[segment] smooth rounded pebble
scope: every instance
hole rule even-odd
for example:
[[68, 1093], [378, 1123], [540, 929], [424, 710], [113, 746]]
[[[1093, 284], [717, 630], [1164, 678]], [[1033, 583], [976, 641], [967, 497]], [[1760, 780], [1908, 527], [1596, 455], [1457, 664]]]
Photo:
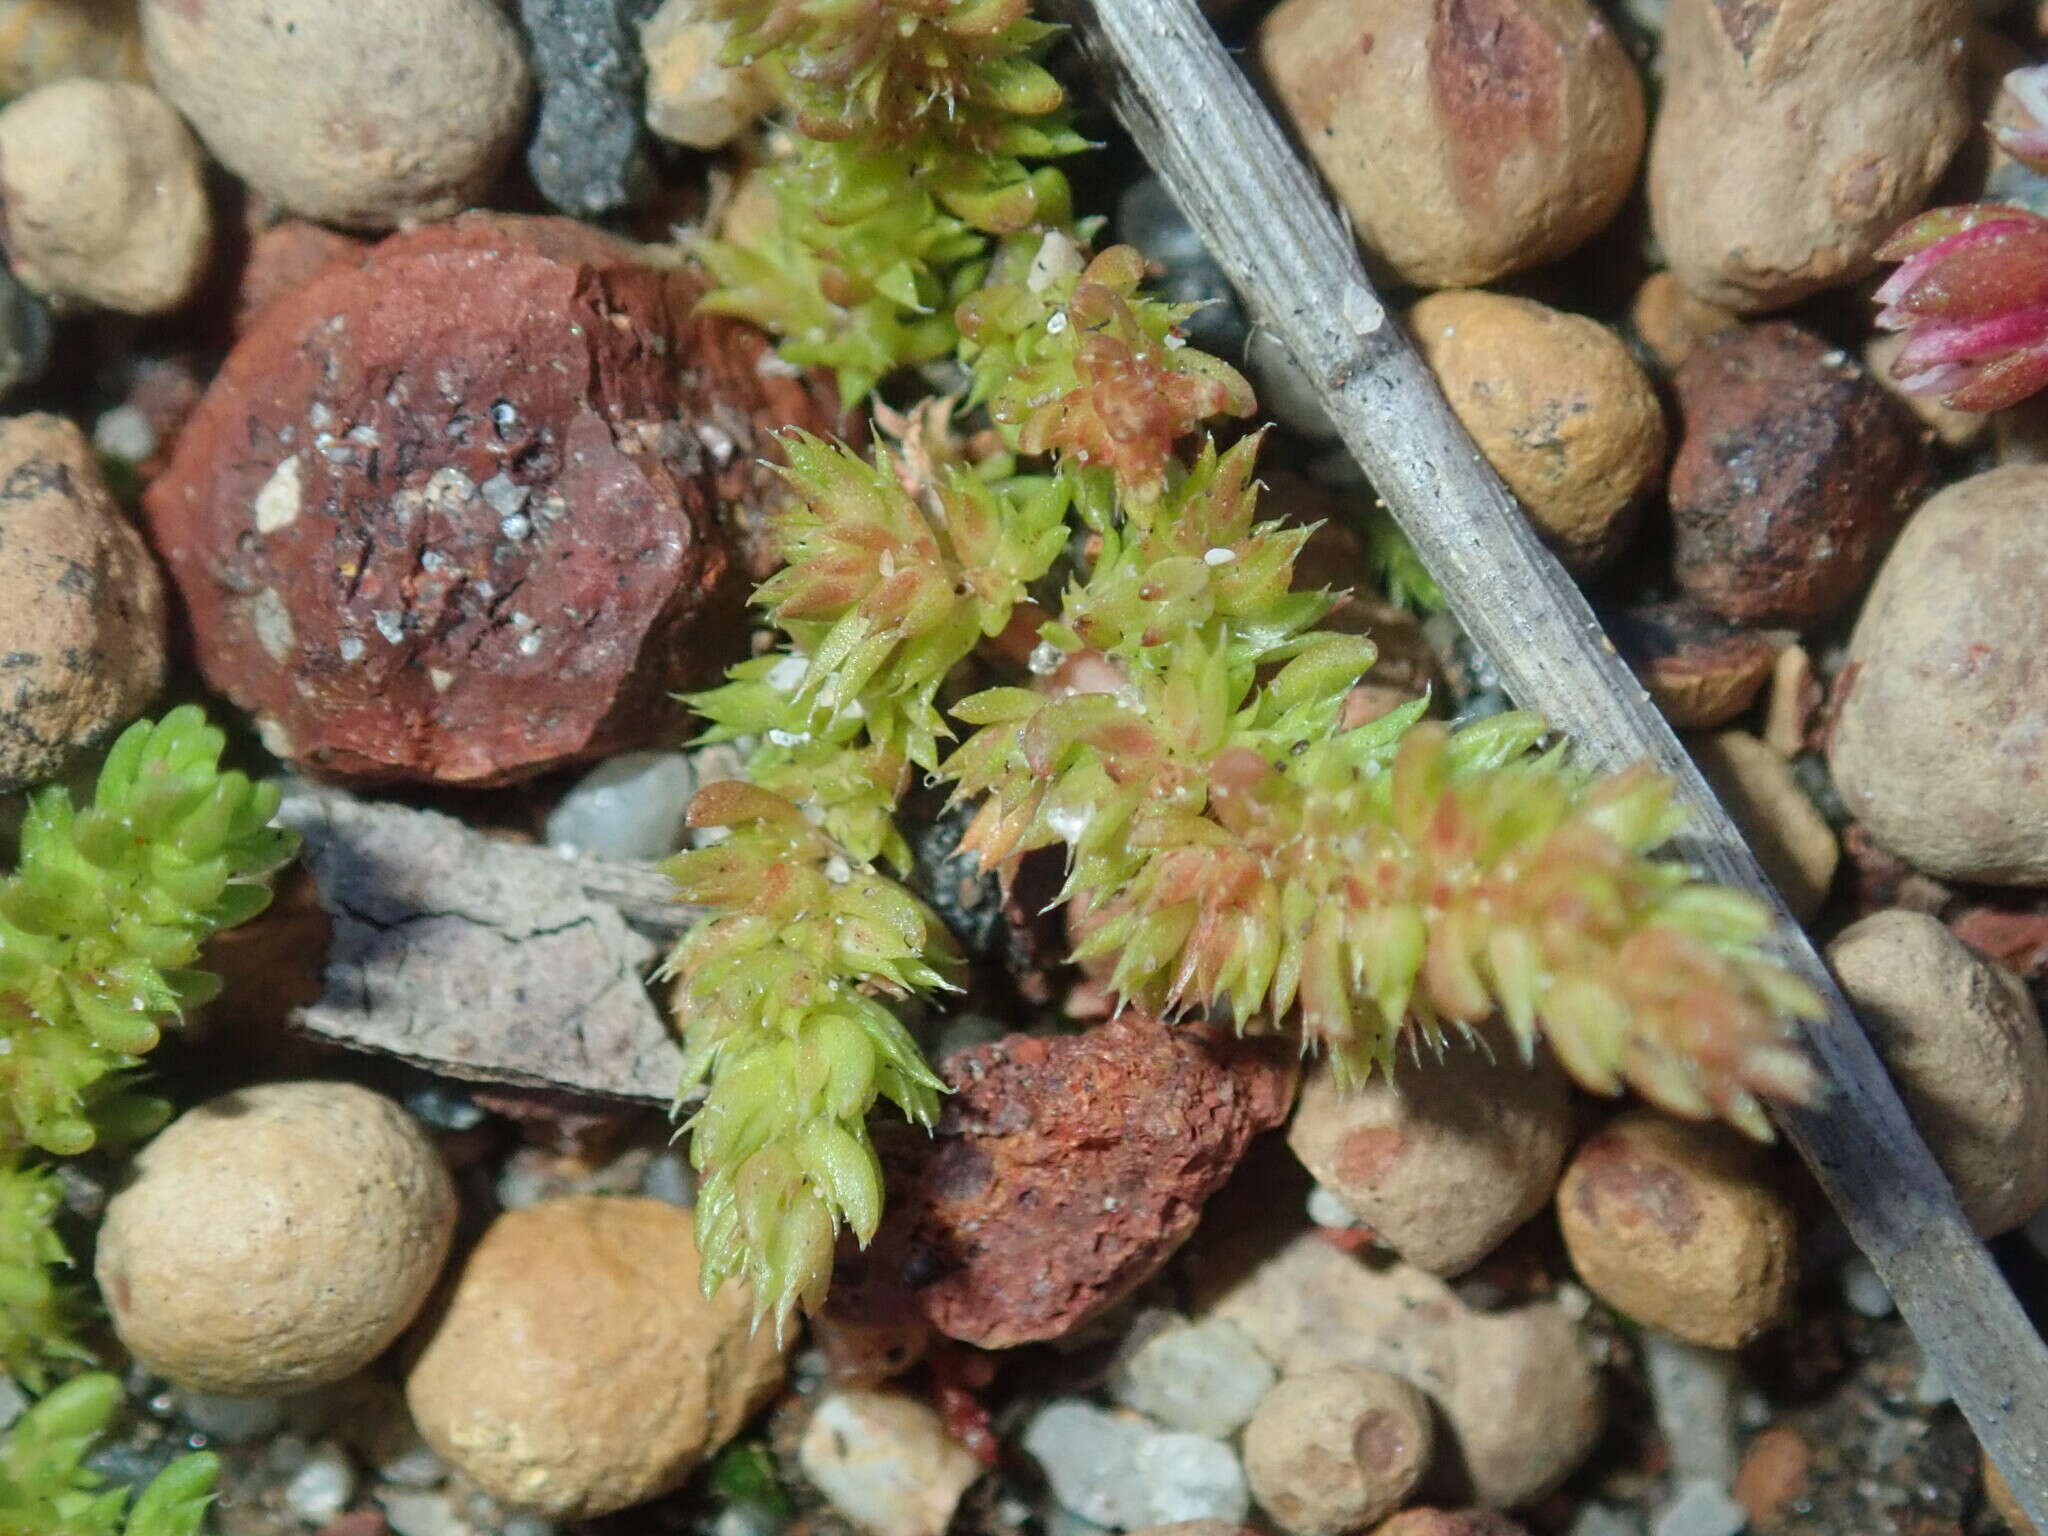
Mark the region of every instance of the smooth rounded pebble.
[[1258, 55], [1274, 94], [1347, 214], [1362, 247], [1402, 284], [1431, 288], [1472, 286], [1562, 256], [1605, 226], [1623, 204], [1634, 178], [1646, 130], [1643, 91], [1634, 65], [1599, 12], [1582, 0], [1467, 0], [1429, 5], [1407, 0], [1283, 0], [1259, 30]]
[[949, 1434], [938, 1412], [920, 1399], [896, 1392], [840, 1389], [820, 1398], [797, 1448], [799, 1469], [838, 1512], [871, 1536], [944, 1536], [965, 1491], [985, 1470], [978, 1458]]
[[1556, 1193], [1559, 1221], [1573, 1265], [1588, 1288], [1620, 1312], [1692, 1343], [1726, 1350], [1746, 1344], [1783, 1317], [1796, 1283], [1797, 1222], [1760, 1149], [1722, 1126], [1684, 1123], [1647, 1109], [1623, 1113], [1579, 1148]]
[[1306, 1074], [1287, 1143], [1316, 1179], [1408, 1262], [1438, 1274], [1455, 1275], [1478, 1263], [1518, 1226], [1541, 1209], [1553, 1193], [1571, 1141], [1572, 1113], [1568, 1082], [1546, 1050], [1528, 1064], [1503, 1030], [1480, 1046], [1454, 1042], [1440, 1057], [1402, 1063], [1396, 1071], [1345, 1087], [1325, 1055]]
[[1663, 412], [1652, 384], [1619, 337], [1596, 321], [1521, 298], [1470, 290], [1432, 293], [1410, 310], [1407, 323], [1454, 411], [1547, 541], [1574, 570], [1587, 571], [1618, 551], [1633, 526], [1632, 514], [1662, 468], [1667, 440]]
[[128, 313], [147, 315], [173, 310], [191, 296], [204, 274], [213, 239], [200, 147], [172, 108], [147, 86], [77, 79], [44, 86], [0, 108], [0, 197], [5, 203], [4, 243], [14, 274], [35, 292]]
[[1539, 1500], [1578, 1467], [1598, 1440], [1606, 1414], [1601, 1382], [1578, 1322], [1557, 1300], [1530, 1302], [1484, 1311], [1468, 1306], [1443, 1280], [1405, 1263], [1373, 1267], [1339, 1251], [1317, 1234], [1304, 1232], [1242, 1275], [1219, 1277], [1225, 1284], [1201, 1315], [1235, 1322], [1285, 1377], [1340, 1365], [1387, 1371], [1418, 1387], [1442, 1415], [1437, 1424], [1444, 1441], [1439, 1473], [1445, 1492], [1498, 1508]]
[[149, 66], [158, 87], [185, 116], [216, 157], [258, 192], [294, 214], [351, 228], [378, 229], [446, 217], [480, 202], [516, 144], [527, 117], [532, 87], [524, 46], [503, 6], [480, 0], [142, 0], [142, 19]]
[[33, 785], [56, 774], [76, 753], [99, 743], [142, 711], [162, 686], [165, 671], [166, 613], [163, 583], [146, 546], [105, 490], [91, 447], [75, 424], [53, 415], [34, 414], [0, 420], [0, 644], [0, 793]]
[[1970, 128], [1964, 40], [1972, 9], [1964, 0], [1671, 0], [1663, 38], [1665, 83], [1649, 155], [1648, 193], [1654, 231], [1672, 270], [1698, 299], [1744, 313], [1775, 309], [1868, 271], [1876, 246], [1923, 203]]
[[708, 1300], [702, 1295], [691, 1213], [642, 1197], [579, 1196], [546, 1201], [498, 1216], [463, 1265], [406, 1382], [406, 1399], [423, 1436], [435, 1451], [504, 1503], [555, 1518], [589, 1518], [638, 1503], [673, 1488], [731, 1439], [782, 1384], [786, 1347], [772, 1326], [753, 1329], [753, 1300], [745, 1287], [730, 1281]]
[[2048, 1203], [2048, 1041], [2027, 986], [2015, 974], [1969, 949], [1933, 916], [1897, 908], [1873, 913], [1847, 928], [1827, 949], [1831, 965], [1897, 1085], [1913, 1117], [1979, 1233], [1988, 1237], [2012, 1230]]
[[1383, 1370], [1338, 1366], [1285, 1378], [1265, 1397], [1246, 1429], [1243, 1447], [1245, 1470], [1255, 1501], [1285, 1530], [1295, 1536], [1333, 1536], [1363, 1530], [1396, 1509], [1426, 1474], [1434, 1451], [1432, 1408], [1420, 1391], [1402, 1379]]
[[2048, 775], [2041, 772], [2042, 744], [2048, 737], [2048, 692], [2038, 676], [2041, 658], [2048, 655], [2048, 555], [2048, 465], [1997, 468], [1955, 483], [1934, 496], [1910, 518], [1863, 603], [1835, 691], [1828, 761], [1842, 799], [1878, 842], [1924, 873], [1945, 879], [2021, 886], [2048, 883]]
[[275, 1396], [339, 1381], [380, 1355], [416, 1315], [447, 1256], [457, 1210], [453, 1185], [436, 1149], [418, 1125], [392, 1100], [350, 1083], [300, 1081], [236, 1090], [186, 1112], [137, 1155], [131, 1180], [110, 1201], [99, 1238], [96, 1274], [118, 1335], [138, 1359], [179, 1386], [234, 1396]]

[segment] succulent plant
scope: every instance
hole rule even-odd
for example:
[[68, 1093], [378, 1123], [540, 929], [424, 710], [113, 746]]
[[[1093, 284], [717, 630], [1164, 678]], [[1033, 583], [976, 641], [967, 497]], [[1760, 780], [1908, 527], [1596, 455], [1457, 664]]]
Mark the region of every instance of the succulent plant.
[[270, 897], [261, 877], [290, 855], [293, 835], [268, 827], [278, 792], [218, 767], [224, 739], [194, 706], [128, 727], [105, 759], [90, 806], [77, 810], [63, 787], [33, 795], [22, 827], [19, 867], [0, 884], [0, 1246], [0, 1365], [33, 1387], [54, 1370], [90, 1358], [71, 1333], [82, 1309], [56, 1273], [70, 1262], [53, 1224], [60, 1200], [54, 1175], [25, 1158], [31, 1148], [61, 1154], [82, 1153], [105, 1135], [120, 1140], [154, 1129], [166, 1107], [132, 1088], [133, 1069], [156, 1043], [164, 1023], [216, 991], [217, 979], [193, 966], [208, 935], [260, 913]]
[[887, 1098], [916, 1124], [932, 1125], [942, 1085], [887, 1002], [946, 989], [957, 961], [943, 925], [907, 891], [854, 858], [807, 820], [795, 804], [758, 786], [728, 781], [699, 790], [688, 812], [692, 826], [728, 828], [725, 841], [675, 857], [665, 866], [683, 898], [715, 910], [677, 946], [667, 965], [677, 978], [676, 1007], [687, 1028], [682, 1091], [707, 1083], [707, 1096], [688, 1121], [691, 1160], [702, 1176], [694, 1217], [707, 1294], [735, 1274], [751, 1285], [757, 1315], [782, 1320], [798, 1303], [812, 1309], [824, 1298], [838, 1229], [849, 1226], [863, 1244], [872, 1237], [882, 1213], [882, 1175], [865, 1123], [877, 1097]]
[[74, 1377], [30, 1407], [0, 1441], [0, 1528], [13, 1536], [198, 1536], [211, 1498], [219, 1461], [210, 1453], [188, 1454], [172, 1462], [150, 1482], [130, 1508], [127, 1488], [104, 1488], [104, 1479], [84, 1468], [84, 1458], [105, 1431], [122, 1397], [119, 1379], [105, 1372]]
[[[1993, 202], [1934, 208], [1906, 222], [1876, 253], [1879, 259], [1901, 263], [1876, 292], [1878, 326], [1905, 334], [1906, 340], [1890, 367], [1894, 377], [1907, 392], [1935, 398], [1951, 409], [1983, 413], [2006, 408], [2048, 386], [2048, 220], [2021, 206]], [[2048, 174], [2048, 67], [2036, 66], [2008, 73], [2003, 87], [2025, 113], [2020, 120], [1991, 126], [1998, 147], [2031, 170]]]
[[[759, 737], [747, 787], [711, 785], [690, 814], [733, 835], [674, 864], [680, 887], [714, 914], [675, 954], [690, 1084], [710, 1083], [692, 1127], [707, 1283], [745, 1273], [764, 1314], [817, 1304], [839, 1228], [872, 1234], [881, 1193], [863, 1117], [879, 1095], [928, 1124], [939, 1088], [891, 1007], [944, 986], [954, 962], [941, 922], [872, 863], [911, 868], [893, 812], [914, 770], [936, 770], [971, 814], [960, 847], [1007, 877], [1029, 851], [1063, 846], [1079, 957], [1105, 961], [1118, 998], [1168, 1014], [1230, 1014], [1242, 1029], [1294, 1028], [1356, 1076], [1500, 1013], [1529, 1050], [1543, 1038], [1580, 1082], [1769, 1134], [1762, 1100], [1803, 1096], [1813, 1080], [1791, 1032], [1819, 1003], [1769, 952], [1767, 909], [1649, 855], [1677, 829], [1669, 785], [1646, 768], [1594, 779], [1528, 714], [1452, 729], [1424, 720], [1422, 700], [1346, 731], [1343, 707], [1375, 656], [1369, 640], [1320, 627], [1333, 597], [1295, 589], [1295, 562], [1311, 530], [1258, 519], [1255, 433], [1225, 451], [1201, 433], [1212, 418], [1255, 409], [1244, 378], [1181, 334], [1193, 309], [1146, 295], [1144, 257], [1126, 246], [1091, 255], [1057, 182], [1022, 160], [1073, 148], [1033, 57], [1046, 35], [1010, 0], [725, 0], [743, 54], [779, 69], [811, 146], [779, 165], [782, 231], [763, 249], [781, 296], [754, 302], [731, 255], [706, 253], [728, 287], [716, 303], [784, 316], [786, 355], [833, 362], [859, 388], [953, 340], [970, 379], [965, 408], [984, 410], [1008, 452], [970, 454], [951, 428], [952, 399], [882, 417], [902, 441], [871, 464], [843, 447], [792, 437], [780, 571], [757, 594], [790, 649], [746, 662], [697, 703], [719, 737]], [[1060, 687], [991, 687], [955, 698], [973, 652], [1029, 615], [1038, 632], [1029, 667]], [[1411, 549], [1384, 517], [1367, 529], [1372, 562], [1407, 602], [1441, 602]], [[939, 106], [962, 121], [958, 148], [931, 148]], [[1034, 175], [1053, 188], [1029, 210], [1002, 202]], [[992, 164], [984, 198], [957, 194]]]
[[1902, 263], [1876, 292], [1879, 326], [1906, 334], [1906, 341], [1892, 365], [1893, 375], [1908, 392], [1936, 397], [1952, 409], [1981, 412], [2003, 409], [2048, 386], [2048, 220], [2022, 208], [1999, 203], [1933, 209], [1909, 222], [1878, 250], [1879, 258]]
[[54, 1224], [62, 1202], [61, 1186], [53, 1171], [15, 1159], [0, 1166], [0, 1369], [31, 1391], [43, 1391], [53, 1371], [87, 1362], [92, 1358], [74, 1336], [84, 1308], [74, 1289], [58, 1277], [72, 1262]]
[[1024, 274], [985, 287], [961, 304], [958, 314], [975, 383], [969, 402], [984, 405], [1022, 453], [1056, 453], [1076, 464], [1108, 467], [1122, 495], [1137, 501], [1153, 500], [1165, 490], [1175, 445], [1215, 415], [1250, 415], [1256, 402], [1244, 378], [1222, 361], [1187, 345], [1178, 328], [1199, 306], [1148, 299], [1137, 291], [1146, 271], [1143, 257], [1130, 246], [1113, 247], [1085, 262], [1069, 236], [1048, 232]]
[[262, 912], [271, 894], [262, 878], [291, 854], [293, 835], [269, 826], [279, 792], [218, 765], [225, 739], [194, 706], [127, 728], [105, 759], [91, 806], [76, 810], [62, 787], [34, 795], [21, 832], [20, 867], [0, 885], [0, 1083], [10, 1123], [0, 1130], [0, 1149], [30, 1144], [63, 1155], [85, 1151], [96, 1140], [95, 1116], [126, 1112], [114, 1095], [120, 1076], [154, 1046], [165, 1020], [213, 995], [218, 979], [193, 966], [204, 938]]

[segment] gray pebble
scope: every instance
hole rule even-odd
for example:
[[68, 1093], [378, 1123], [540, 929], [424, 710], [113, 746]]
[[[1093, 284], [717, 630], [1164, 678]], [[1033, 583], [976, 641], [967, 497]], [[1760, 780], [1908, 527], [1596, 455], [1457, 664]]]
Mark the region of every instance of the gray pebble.
[[1848, 1305], [1861, 1316], [1871, 1319], [1880, 1319], [1890, 1316], [1896, 1309], [1890, 1292], [1867, 1258], [1859, 1253], [1851, 1257], [1843, 1266], [1840, 1276], [1842, 1294]]
[[1707, 1480], [1691, 1480], [1682, 1485], [1678, 1493], [1658, 1514], [1652, 1527], [1652, 1536], [1737, 1536], [1747, 1525], [1747, 1514], [1722, 1485]]
[[645, 66], [639, 43], [638, 26], [657, 9], [658, 0], [519, 0], [519, 17], [531, 45], [533, 65], [540, 89], [540, 106], [526, 161], [541, 195], [564, 213], [589, 219], [617, 212], [638, 204], [653, 187], [640, 113]]
[[286, 1400], [274, 1397], [241, 1398], [177, 1389], [175, 1395], [177, 1414], [193, 1429], [217, 1441], [233, 1444], [258, 1439], [278, 1429], [285, 1420]]
[[1177, 1319], [1138, 1346], [1117, 1368], [1109, 1383], [1110, 1394], [1120, 1403], [1175, 1429], [1220, 1439], [1230, 1436], [1245, 1424], [1276, 1380], [1276, 1373], [1239, 1327], [1222, 1319], [1192, 1325]]
[[1118, 200], [1115, 223], [1119, 238], [1141, 250], [1164, 270], [1147, 288], [1154, 296], [1178, 303], [1204, 304], [1182, 327], [1191, 345], [1235, 364], [1244, 357], [1250, 330], [1232, 285], [1159, 177], [1146, 177], [1130, 186]]
[[688, 756], [677, 752], [635, 751], [611, 757], [587, 773], [560, 801], [546, 821], [546, 840], [559, 852], [630, 861], [659, 859], [675, 851], [682, 839], [685, 812], [699, 781]]
[[48, 367], [53, 350], [55, 323], [47, 306], [5, 269], [0, 267], [0, 396], [40, 378]]

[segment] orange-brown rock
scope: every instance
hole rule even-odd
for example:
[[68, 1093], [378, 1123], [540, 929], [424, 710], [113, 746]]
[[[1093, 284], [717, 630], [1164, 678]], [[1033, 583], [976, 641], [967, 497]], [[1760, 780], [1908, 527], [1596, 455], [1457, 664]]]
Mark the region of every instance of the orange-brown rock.
[[908, 1164], [891, 1183], [909, 1232], [906, 1263], [923, 1313], [941, 1333], [991, 1349], [1062, 1336], [1092, 1319], [1154, 1274], [1193, 1230], [1203, 1204], [1235, 1167], [1254, 1134], [1284, 1119], [1295, 1087], [1295, 1053], [1270, 1043], [1242, 1042], [1208, 1029], [1127, 1015], [1080, 1036], [1015, 1036], [953, 1054], [943, 1069], [953, 1089], [934, 1137], [908, 1144]]

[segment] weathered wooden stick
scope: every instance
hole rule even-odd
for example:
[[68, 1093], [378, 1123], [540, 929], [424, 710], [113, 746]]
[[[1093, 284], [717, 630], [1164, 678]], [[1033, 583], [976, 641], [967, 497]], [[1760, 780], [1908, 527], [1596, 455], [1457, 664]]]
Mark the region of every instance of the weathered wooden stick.
[[1788, 959], [1827, 1000], [1828, 1018], [1807, 1036], [1827, 1089], [1817, 1104], [1778, 1117], [1890, 1290], [1923, 1349], [2035, 1522], [2048, 1530], [2048, 1352], [1969, 1225], [1846, 1001], [1666, 722], [1616, 653], [1572, 580], [1538, 541], [1514, 500], [1453, 414], [1427, 368], [1384, 308], [1322, 190], [1191, 0], [1061, 0], [1125, 124], [1263, 326], [1283, 342], [1314, 384], [1332, 421], [1514, 698], [1568, 732], [1588, 759], [1608, 767], [1648, 758], [1673, 779], [1693, 819], [1680, 853], [1710, 878], [1760, 894], [1779, 908]]

